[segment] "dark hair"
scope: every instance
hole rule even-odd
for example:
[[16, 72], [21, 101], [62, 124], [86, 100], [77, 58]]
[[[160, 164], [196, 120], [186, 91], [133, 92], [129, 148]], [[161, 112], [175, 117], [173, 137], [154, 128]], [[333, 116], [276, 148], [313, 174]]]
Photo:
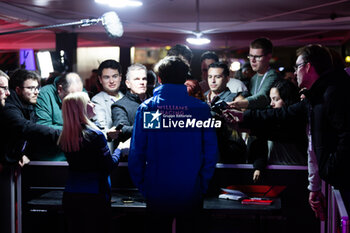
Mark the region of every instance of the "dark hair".
[[223, 70], [223, 75], [226, 77], [230, 76], [229, 75], [229, 70], [227, 64], [226, 64], [222, 62], [216, 62], [211, 64], [210, 64], [208, 68], [208, 70], [211, 68], [222, 68]]
[[181, 44], [177, 44], [174, 46], [168, 51], [167, 56], [177, 56], [181, 55], [183, 58], [187, 60], [188, 64], [190, 64], [193, 57], [193, 54], [191, 49], [186, 45]]
[[155, 71], [149, 70], [147, 72], [147, 86], [151, 86], [154, 87], [157, 83], [157, 75], [153, 72]]
[[69, 87], [71, 83], [71, 80], [67, 77], [71, 74], [77, 74], [79, 77], [82, 83], [82, 80], [80, 76], [77, 73], [71, 72], [67, 73], [64, 73], [58, 80], [56, 84], [56, 86], [57, 86], [61, 85], [63, 90], [66, 91]]
[[206, 59], [212, 59], [216, 62], [220, 61], [219, 60], [219, 59], [216, 53], [211, 51], [208, 51], [204, 52], [201, 56], [200, 61], [202, 62]]
[[271, 87], [277, 89], [281, 98], [285, 104], [287, 106], [291, 105], [300, 101], [300, 97], [298, 88], [290, 81], [288, 80], [281, 80], [283, 79], [279, 80]]
[[272, 53], [273, 47], [272, 43], [268, 38], [262, 37], [256, 39], [250, 43], [250, 48], [259, 49], [263, 49], [265, 55], [268, 54]]
[[14, 90], [17, 87], [23, 87], [23, 84], [26, 80], [31, 79], [38, 81], [39, 85], [40, 83], [40, 76], [35, 71], [31, 71], [23, 69], [18, 69], [14, 71], [14, 72], [11, 76], [9, 83], [10, 88]]
[[325, 72], [332, 68], [333, 67], [332, 60], [331, 56], [328, 49], [327, 48], [320, 45], [308, 45], [298, 49], [297, 50], [296, 52], [297, 56], [302, 56], [304, 62], [307, 62], [311, 64], [315, 69], [318, 75], [320, 76]]
[[204, 96], [201, 88], [198, 81], [196, 80], [191, 79], [189, 80], [188, 80], [184, 83], [187, 87], [187, 91], [189, 95], [194, 97], [203, 101], [205, 101], [205, 97]]
[[118, 71], [121, 76], [122, 72], [122, 68], [119, 62], [115, 61], [116, 60], [108, 59], [110, 60], [106, 60], [101, 63], [98, 68], [98, 75], [101, 76], [102, 74], [103, 69], [110, 68], [110, 69], [114, 69], [118, 70]]
[[167, 56], [161, 60], [156, 64], [155, 68], [155, 72], [157, 73], [161, 80], [162, 84], [184, 84], [187, 79], [188, 79], [189, 75], [189, 67], [182, 58], [175, 56]]

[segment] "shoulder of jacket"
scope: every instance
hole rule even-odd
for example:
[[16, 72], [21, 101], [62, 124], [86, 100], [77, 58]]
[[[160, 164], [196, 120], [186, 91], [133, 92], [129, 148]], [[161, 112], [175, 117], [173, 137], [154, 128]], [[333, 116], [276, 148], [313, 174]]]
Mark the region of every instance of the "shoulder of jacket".
[[115, 102], [111, 105], [112, 108], [117, 107], [123, 107], [125, 104], [126, 103], [129, 101], [125, 99], [125, 96], [123, 96], [123, 97]]
[[106, 100], [108, 96], [108, 94], [102, 91], [98, 93], [91, 98], [91, 101], [96, 102], [103, 100]]
[[50, 84], [48, 85], [43, 86], [40, 90], [39, 95], [40, 97], [40, 93], [42, 95], [46, 94], [45, 95], [53, 94], [51, 93], [56, 93], [57, 91], [56, 87], [54, 85]]

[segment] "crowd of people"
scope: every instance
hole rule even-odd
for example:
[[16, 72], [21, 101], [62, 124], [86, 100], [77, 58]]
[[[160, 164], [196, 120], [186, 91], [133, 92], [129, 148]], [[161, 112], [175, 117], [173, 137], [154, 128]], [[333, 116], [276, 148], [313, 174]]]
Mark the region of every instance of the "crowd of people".
[[[267, 164], [294, 165], [308, 165], [309, 175], [310, 205], [318, 217], [324, 219], [324, 199], [320, 184], [321, 179], [340, 189], [348, 209], [350, 199], [346, 168], [349, 162], [350, 116], [346, 107], [350, 100], [346, 93], [350, 78], [332, 51], [320, 45], [309, 45], [299, 49], [294, 72], [286, 69], [284, 76], [270, 66], [273, 50], [272, 42], [266, 38], [258, 38], [250, 43], [248, 60], [232, 78], [227, 63], [221, 61], [215, 52], [207, 51], [201, 55], [202, 80], [197, 80], [191, 74], [190, 65], [194, 53], [185, 45], [175, 45], [168, 51], [168, 55], [155, 65], [154, 73], [141, 64], [136, 63], [127, 68], [125, 83], [122, 78], [122, 68], [119, 62], [114, 60], [104, 60], [95, 72], [97, 78], [84, 89], [82, 78], [76, 73], [72, 72], [54, 76], [50, 83], [41, 88], [40, 76], [35, 72], [19, 68], [10, 77], [0, 70], [0, 120], [3, 131], [7, 134], [1, 143], [0, 154], [0, 179], [8, 178], [7, 168], [13, 166], [23, 166], [31, 160], [67, 160], [69, 167], [69, 175], [63, 198], [63, 204], [68, 232], [109, 232], [111, 190], [110, 173], [120, 160], [127, 160], [130, 175], [135, 185], [145, 198], [149, 215], [147, 232], [170, 232], [173, 219], [177, 219], [178, 232], [196, 232], [197, 217], [202, 207], [204, 195], [217, 163], [252, 163], [254, 169], [252, 178], [255, 182], [259, 181]], [[126, 86], [126, 92], [121, 91], [122, 84]], [[92, 204], [86, 209], [86, 201]], [[92, 83], [96, 83], [97, 87], [92, 88]]]

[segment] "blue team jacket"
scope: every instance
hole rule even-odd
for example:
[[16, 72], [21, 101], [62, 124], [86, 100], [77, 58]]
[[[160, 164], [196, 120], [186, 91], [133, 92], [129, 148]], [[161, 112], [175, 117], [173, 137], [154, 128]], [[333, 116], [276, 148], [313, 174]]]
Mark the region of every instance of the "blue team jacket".
[[[139, 106], [136, 114], [128, 162], [128, 166], [131, 177], [134, 183], [139, 189], [146, 199], [148, 206], [166, 211], [170, 211], [185, 210], [199, 203], [207, 189], [209, 181], [213, 174], [218, 157], [216, 132], [213, 128], [204, 128], [192, 127], [194, 122], [199, 121], [211, 120], [210, 110], [206, 103], [188, 95], [187, 90], [185, 85], [165, 84], [155, 89], [153, 97], [147, 100]], [[158, 111], [162, 115], [153, 122], [161, 123], [161, 129], [146, 129], [147, 124], [152, 120], [149, 115]], [[189, 118], [190, 123], [188, 128], [171, 125], [171, 122], [185, 121]]]

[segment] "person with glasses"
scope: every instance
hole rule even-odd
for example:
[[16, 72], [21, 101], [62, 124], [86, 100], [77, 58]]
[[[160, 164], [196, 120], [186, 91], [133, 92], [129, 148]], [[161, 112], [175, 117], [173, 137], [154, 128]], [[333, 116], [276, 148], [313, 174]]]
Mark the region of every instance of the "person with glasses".
[[108, 136], [115, 140], [115, 147], [121, 142], [125, 142], [131, 138], [134, 123], [136, 112], [139, 106], [142, 102], [148, 98], [147, 92], [147, 69], [144, 65], [136, 63], [128, 67], [125, 83], [128, 89], [124, 97], [112, 104], [111, 108], [112, 110], [112, 114], [113, 126], [117, 127], [117, 132], [112, 132], [108, 133]]
[[3, 132], [9, 132], [6, 137], [4, 137], [5, 142], [1, 144], [1, 148], [4, 153], [4, 160], [8, 163], [18, 163], [22, 164], [29, 159], [25, 156], [31, 154], [33, 147], [40, 145], [41, 150], [45, 150], [43, 145], [55, 147], [60, 131], [35, 123], [35, 116], [34, 107], [37, 102], [38, 95], [40, 91], [40, 77], [36, 72], [19, 69], [13, 73], [9, 82], [11, 95], [7, 98], [5, 107], [2, 110], [0, 114], [2, 127]]
[[[83, 83], [81, 77], [77, 73], [71, 72], [58, 77], [55, 79], [53, 84], [45, 85], [40, 91], [35, 109], [38, 124], [45, 125], [55, 129], [62, 129], [63, 123], [61, 108], [64, 97], [71, 93], [83, 91]], [[57, 161], [64, 161], [65, 157], [62, 151], [56, 146], [42, 154], [39, 149], [37, 156], [40, 160]]]
[[349, 174], [348, 169], [350, 162], [350, 110], [348, 106], [350, 105], [350, 95], [347, 94], [350, 84], [350, 77], [336, 61], [335, 57], [331, 55], [328, 49], [320, 45], [315, 44], [305, 46], [297, 50], [297, 57], [295, 69], [299, 88], [304, 89], [303, 93], [304, 97], [302, 101], [284, 108], [278, 108], [262, 110], [248, 110], [243, 113], [231, 110], [227, 110], [224, 115], [228, 121], [234, 121], [238, 119], [246, 123], [250, 122], [266, 127], [270, 124], [287, 124], [299, 117], [303, 117], [307, 118], [308, 151], [309, 184], [308, 188], [310, 192], [309, 197], [309, 203], [315, 213], [321, 220], [325, 220], [325, 199], [321, 189], [321, 179], [340, 190], [347, 210], [350, 210], [350, 186], [348, 180]]
[[[15, 198], [11, 191], [11, 185], [13, 185], [13, 175], [15, 171], [19, 166], [23, 166], [33, 159], [32, 147], [40, 144], [40, 149], [44, 151], [49, 147], [55, 147], [60, 131], [44, 126], [35, 123], [35, 117], [34, 106], [37, 102], [37, 99], [40, 87], [40, 78], [38, 74], [32, 71], [28, 71], [23, 69], [18, 69], [13, 74], [9, 80], [6, 74], [0, 72], [0, 93], [5, 92], [6, 99], [5, 106], [0, 108], [0, 125], [2, 136], [0, 147], [0, 209], [0, 232], [6, 233], [15, 231], [11, 227], [11, 216], [14, 215], [11, 205], [14, 206], [14, 202]], [[9, 82], [10, 90], [8, 88]]]
[[9, 76], [4, 72], [0, 70], [0, 107], [4, 107], [5, 106], [5, 102], [6, 98], [10, 95], [8, 84], [9, 80]]
[[278, 79], [278, 75], [276, 71], [269, 66], [269, 62], [272, 57], [272, 52], [273, 46], [270, 40], [266, 38], [259, 38], [251, 42], [249, 52], [248, 58], [250, 62], [252, 68], [256, 73], [251, 79], [249, 88], [250, 94], [249, 96], [243, 99], [238, 99], [230, 103], [232, 106], [238, 109], [243, 109], [252, 108], [250, 109], [264, 108], [268, 106], [270, 102], [269, 95], [269, 91], [273, 84]]
[[[95, 111], [96, 115], [93, 119], [100, 129], [106, 134], [112, 128], [113, 132], [112, 123], [113, 123], [112, 118], [111, 108], [112, 104], [119, 100], [124, 96], [119, 90], [122, 78], [122, 68], [119, 62], [112, 60], [105, 60], [99, 65], [98, 70], [98, 78], [100, 88], [103, 90], [96, 95], [90, 100], [95, 104]], [[113, 151], [113, 142], [108, 142], [109, 147], [110, 151]]]
[[[240, 110], [247, 109], [263, 109], [268, 107], [270, 102], [269, 93], [272, 86], [279, 79], [277, 72], [269, 67], [269, 62], [272, 57], [273, 44], [268, 38], [261, 37], [256, 39], [250, 43], [248, 58], [252, 69], [257, 73], [250, 79], [249, 91], [249, 95], [241, 95], [246, 98], [237, 98], [232, 102], [227, 103], [232, 107]], [[247, 144], [247, 152], [248, 162], [253, 164], [254, 171], [253, 178], [255, 182], [260, 178], [260, 173], [266, 166], [266, 160], [268, 151], [267, 144], [267, 140], [263, 137], [250, 136], [246, 138]]]

